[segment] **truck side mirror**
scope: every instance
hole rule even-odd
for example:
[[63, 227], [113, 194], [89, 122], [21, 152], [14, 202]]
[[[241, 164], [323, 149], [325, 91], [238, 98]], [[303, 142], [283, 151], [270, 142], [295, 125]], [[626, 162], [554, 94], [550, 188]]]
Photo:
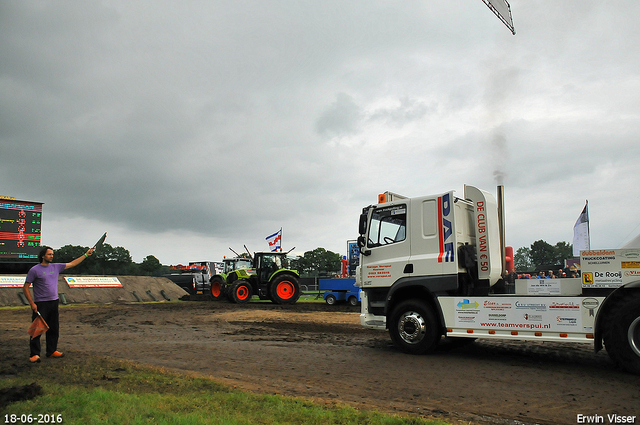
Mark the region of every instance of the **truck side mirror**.
[[366, 213], [362, 213], [360, 216], [359, 223], [359, 234], [361, 235], [365, 235], [367, 230], [367, 220], [368, 216]]

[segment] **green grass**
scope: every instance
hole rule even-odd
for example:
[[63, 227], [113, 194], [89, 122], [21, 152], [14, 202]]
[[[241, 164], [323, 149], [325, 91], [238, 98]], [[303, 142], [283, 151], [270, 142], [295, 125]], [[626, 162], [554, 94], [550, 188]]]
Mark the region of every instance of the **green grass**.
[[43, 360], [40, 364], [29, 365], [16, 375], [0, 381], [0, 389], [25, 385], [36, 382], [43, 388], [43, 394], [31, 400], [16, 402], [0, 408], [0, 422], [5, 423], [6, 415], [31, 415], [36, 423], [39, 415], [61, 415], [64, 424], [230, 424], [357, 424], [378, 425], [415, 424], [446, 425], [446, 422], [433, 421], [417, 417], [390, 415], [374, 411], [359, 410], [345, 405], [315, 403], [301, 398], [255, 394], [236, 390], [207, 378], [174, 373], [163, 369], [141, 366], [134, 363], [90, 356], [79, 358], [67, 357], [59, 361]]

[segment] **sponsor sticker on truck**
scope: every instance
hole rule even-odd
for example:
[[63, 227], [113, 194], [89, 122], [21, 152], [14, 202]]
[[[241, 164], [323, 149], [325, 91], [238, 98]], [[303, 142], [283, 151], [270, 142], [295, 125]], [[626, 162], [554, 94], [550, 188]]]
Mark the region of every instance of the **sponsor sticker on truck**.
[[583, 288], [615, 288], [631, 282], [640, 279], [640, 249], [619, 249], [615, 250], [589, 250], [581, 252], [581, 258], [582, 284]]
[[589, 298], [582, 301], [581, 299], [564, 297], [558, 298], [525, 297], [519, 298], [498, 298], [482, 297], [462, 298], [454, 297], [453, 301], [455, 312], [454, 321], [456, 327], [464, 327], [480, 329], [542, 330], [563, 332], [582, 331], [587, 327], [591, 328], [591, 320], [584, 321], [583, 316], [590, 317], [599, 304], [598, 300]]

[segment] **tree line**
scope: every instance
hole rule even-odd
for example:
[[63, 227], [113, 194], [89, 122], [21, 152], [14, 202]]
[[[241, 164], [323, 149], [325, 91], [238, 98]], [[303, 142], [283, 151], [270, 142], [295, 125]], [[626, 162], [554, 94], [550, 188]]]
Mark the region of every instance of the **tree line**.
[[291, 261], [291, 268], [298, 271], [301, 277], [331, 277], [336, 274], [339, 274], [341, 269], [341, 258], [340, 254], [335, 253], [320, 247], [311, 251], [307, 251], [300, 257]]
[[514, 255], [514, 263], [516, 271], [534, 271], [539, 267], [553, 265], [563, 266], [566, 259], [573, 258], [573, 245], [566, 242], [557, 242], [554, 246], [543, 240], [534, 241], [529, 247], [519, 247]]
[[[113, 275], [158, 276], [169, 273], [169, 267], [162, 265], [158, 259], [152, 255], [147, 256], [141, 263], [134, 263], [129, 251], [122, 247], [113, 247], [105, 242], [101, 248], [73, 269], [73, 274]], [[66, 245], [54, 251], [54, 261], [58, 263], [67, 263], [83, 255], [90, 248], [80, 246]]]

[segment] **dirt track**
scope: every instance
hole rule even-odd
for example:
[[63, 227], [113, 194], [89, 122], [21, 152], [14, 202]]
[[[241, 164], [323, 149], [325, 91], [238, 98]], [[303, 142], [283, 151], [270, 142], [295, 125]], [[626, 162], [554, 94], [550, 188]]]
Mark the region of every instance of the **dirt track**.
[[[235, 387], [259, 392], [283, 394], [413, 415], [440, 417], [458, 423], [505, 423], [576, 424], [578, 415], [601, 415], [608, 424], [607, 414], [632, 415], [640, 425], [640, 377], [617, 371], [604, 352], [594, 355], [590, 346], [515, 342], [477, 342], [459, 348], [444, 343], [434, 355], [413, 356], [400, 353], [391, 344], [387, 333], [367, 330], [360, 326], [358, 307], [305, 303], [288, 306], [260, 303], [238, 305], [221, 302], [193, 302], [107, 305], [103, 306], [68, 306], [61, 309], [61, 335], [59, 347], [70, 357], [89, 352], [184, 371], [194, 371]], [[0, 309], [0, 371], [27, 365], [29, 308], [19, 309]]]

